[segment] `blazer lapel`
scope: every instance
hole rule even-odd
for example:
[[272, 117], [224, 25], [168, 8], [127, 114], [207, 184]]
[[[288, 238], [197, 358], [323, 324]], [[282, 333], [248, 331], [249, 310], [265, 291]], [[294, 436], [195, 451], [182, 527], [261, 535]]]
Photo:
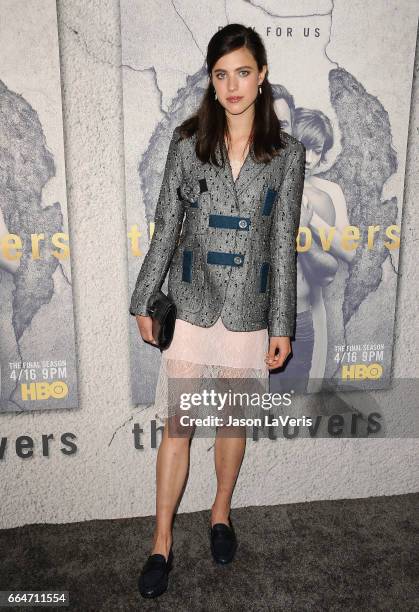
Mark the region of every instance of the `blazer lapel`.
[[[262, 162], [257, 162], [251, 154], [250, 150], [241, 168], [238, 176], [235, 183], [233, 179], [233, 184], [235, 188], [237, 195], [240, 195], [255, 179], [262, 171], [267, 169], [269, 165]], [[230, 164], [228, 160], [228, 165], [230, 169]], [[230, 171], [231, 174], [231, 168]]]

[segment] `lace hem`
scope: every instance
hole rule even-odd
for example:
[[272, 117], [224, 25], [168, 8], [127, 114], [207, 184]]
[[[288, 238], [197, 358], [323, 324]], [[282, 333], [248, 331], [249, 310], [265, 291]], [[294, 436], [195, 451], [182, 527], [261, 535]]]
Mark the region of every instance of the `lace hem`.
[[[189, 361], [176, 359], [168, 359], [163, 356], [161, 362], [156, 388], [154, 410], [156, 418], [162, 421], [166, 418], [181, 414], [179, 399], [180, 394], [188, 394], [208, 392], [219, 393], [237, 392], [242, 393], [263, 393], [269, 391], [269, 368], [240, 368], [221, 365], [194, 363]], [[190, 407], [187, 412], [191, 416], [205, 416], [208, 412], [208, 407], [204, 405]]]

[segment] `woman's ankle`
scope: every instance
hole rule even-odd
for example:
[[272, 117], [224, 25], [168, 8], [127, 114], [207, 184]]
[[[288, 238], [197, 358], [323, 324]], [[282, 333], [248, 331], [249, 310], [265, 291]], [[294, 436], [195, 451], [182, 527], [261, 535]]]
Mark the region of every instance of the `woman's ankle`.
[[212, 526], [217, 523], [222, 523], [229, 524], [230, 506], [226, 504], [218, 505], [213, 504], [211, 508], [211, 524]]
[[170, 550], [172, 543], [172, 534], [155, 534], [153, 540], [152, 550], [151, 554], [160, 554], [164, 555], [167, 561]]

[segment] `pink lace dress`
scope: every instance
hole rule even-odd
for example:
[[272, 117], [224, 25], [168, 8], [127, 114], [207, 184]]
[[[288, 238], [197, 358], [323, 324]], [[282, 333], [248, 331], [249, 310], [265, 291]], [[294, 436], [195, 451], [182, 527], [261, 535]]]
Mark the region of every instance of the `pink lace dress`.
[[[269, 390], [269, 372], [265, 360], [269, 345], [268, 329], [240, 332], [228, 330], [224, 325], [220, 316], [214, 325], [207, 328], [194, 325], [181, 319], [176, 320], [174, 335], [171, 345], [167, 350], [163, 351], [157, 383], [154, 407], [156, 417], [161, 420], [175, 414], [179, 408], [169, 401], [168, 387], [170, 379], [181, 378], [182, 391], [191, 393], [200, 391], [202, 381], [218, 379], [240, 379], [257, 380], [258, 389]], [[235, 181], [240, 169], [234, 162], [230, 162]]]

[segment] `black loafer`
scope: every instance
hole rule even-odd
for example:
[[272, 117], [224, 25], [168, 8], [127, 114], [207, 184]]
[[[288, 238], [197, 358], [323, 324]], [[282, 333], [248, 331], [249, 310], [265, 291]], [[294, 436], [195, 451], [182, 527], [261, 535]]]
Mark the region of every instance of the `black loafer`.
[[211, 552], [215, 562], [219, 564], [228, 564], [233, 560], [237, 547], [237, 540], [230, 518], [229, 520], [229, 526], [223, 523], [218, 523], [211, 527], [210, 534]]
[[145, 598], [152, 598], [157, 597], [165, 592], [168, 586], [168, 575], [173, 563], [173, 553], [171, 547], [168, 557], [167, 562], [164, 555], [160, 554], [154, 554], [149, 556], [141, 572], [138, 582], [139, 593]]

